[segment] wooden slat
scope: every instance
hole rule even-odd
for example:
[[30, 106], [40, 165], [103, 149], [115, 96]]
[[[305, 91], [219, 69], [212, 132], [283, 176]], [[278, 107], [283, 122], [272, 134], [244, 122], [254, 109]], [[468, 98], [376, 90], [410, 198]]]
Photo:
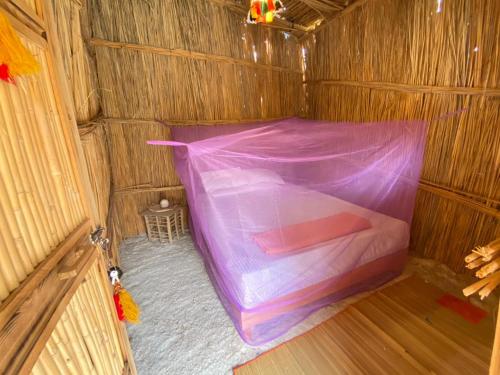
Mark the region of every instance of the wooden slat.
[[4, 300], [0, 306], [0, 330], [2, 330], [11, 319], [16, 312], [19, 311], [23, 303], [32, 296], [33, 292], [47, 277], [66, 254], [73, 249], [81, 238], [90, 232], [90, 221], [86, 220], [75, 229], [57, 248], [52, 251], [51, 255], [38, 265], [34, 272], [29, 275], [16, 290], [9, 295], [7, 299]]
[[0, 10], [4, 10], [9, 20], [17, 32], [30, 39], [30, 40], [43, 48], [47, 47], [47, 42], [44, 36], [46, 31], [46, 23], [31, 9], [22, 1], [10, 0], [0, 0]]
[[[77, 238], [71, 238], [63, 244], [55, 257], [50, 256], [46, 262], [35, 270], [33, 274], [20, 288], [20, 292], [13, 292], [18, 297], [14, 300], [15, 304], [7, 303], [2, 304], [2, 309], [9, 313], [6, 319], [2, 318], [2, 329], [0, 329], [0, 373], [10, 374], [27, 373], [30, 367], [38, 357], [53, 329], [69, 300], [83, 278], [90, 265], [96, 257], [97, 251], [94, 247], [89, 245], [88, 238], [88, 225], [83, 227], [86, 231]], [[59, 254], [67, 254], [78, 249], [82, 249], [83, 254], [78, 258], [76, 266], [76, 277], [68, 279], [61, 280], [57, 274], [64, 265], [64, 259]]]
[[211, 120], [202, 120], [204, 119], [196, 120], [191, 119], [179, 120], [168, 120], [132, 118], [119, 118], [106, 117], [94, 120], [93, 119], [92, 123], [98, 122], [128, 124], [142, 124], [146, 125], [159, 124], [169, 126], [190, 126], [194, 125], [207, 126], [217, 125], [240, 124], [256, 123], [285, 120], [291, 118], [289, 117], [258, 118], [252, 119], [243, 119]]
[[407, 84], [387, 82], [363, 81], [330, 80], [309, 80], [302, 83], [309, 85], [315, 85], [313, 84], [327, 85], [357, 87], [384, 90], [413, 93], [445, 94], [460, 95], [476, 95], [492, 97], [496, 97], [500, 96], [500, 89], [494, 88], [468, 87], [452, 87], [440, 86], [418, 85]]
[[184, 190], [184, 186], [182, 185], [174, 185], [176, 186], [156, 187], [140, 187], [124, 188], [117, 190], [116, 190], [112, 193], [116, 194], [136, 194], [140, 193], [157, 192], [180, 191]]
[[244, 66], [252, 68], [259, 69], [302, 74], [301, 70], [294, 70], [278, 66], [258, 63], [248, 60], [240, 59], [224, 56], [210, 54], [179, 49], [171, 49], [146, 45], [121, 42], [117, 42], [96, 38], [92, 38], [90, 41], [91, 45], [100, 47], [104, 47], [116, 49], [124, 49], [148, 53], [165, 56], [173, 56], [198, 60], [213, 61], [217, 62]]
[[246, 364], [235, 369], [234, 373], [247, 375], [256, 374], [264, 375], [271, 374], [373, 374], [392, 373], [396, 374], [463, 373], [486, 374], [491, 350], [483, 341], [491, 339], [491, 333], [493, 325], [492, 319], [485, 319], [479, 325], [471, 324], [459, 315], [437, 304], [436, 299], [444, 294], [441, 290], [414, 277], [410, 277], [384, 289], [348, 307], [340, 313], [306, 333], [267, 352]]
[[301, 41], [314, 34], [326, 27], [331, 23], [341, 17], [345, 16], [349, 14], [361, 6], [362, 6], [370, 0], [353, 0], [347, 7], [340, 11], [336, 13], [331, 17], [317, 27], [314, 26], [307, 29], [310, 32], [301, 37]]
[[98, 253], [98, 249], [93, 246], [89, 245], [84, 248], [84, 253], [78, 263], [76, 271], [76, 276], [70, 280], [66, 280], [65, 285], [58, 288], [58, 293], [47, 308], [42, 316], [38, 321], [36, 327], [30, 332], [30, 336], [24, 342], [21, 350], [16, 353], [15, 359], [12, 363], [10, 368], [6, 372], [6, 374], [29, 374], [33, 366], [37, 360], [52, 332], [75, 292], [79, 288], [89, 269], [97, 258]]

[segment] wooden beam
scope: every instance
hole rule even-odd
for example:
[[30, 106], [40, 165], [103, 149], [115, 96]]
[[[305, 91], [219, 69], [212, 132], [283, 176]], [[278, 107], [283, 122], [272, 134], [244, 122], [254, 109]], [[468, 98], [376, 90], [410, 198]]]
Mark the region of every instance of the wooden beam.
[[478, 211], [482, 213], [496, 218], [500, 218], [500, 210], [490, 206], [478, 200], [471, 198], [467, 196], [444, 188], [438, 187], [428, 183], [422, 181], [418, 184], [420, 189], [431, 193], [466, 206], [470, 208]]
[[172, 185], [174, 186], [159, 187], [141, 186], [131, 187], [119, 189], [114, 191], [114, 194], [120, 195], [124, 195], [142, 193], [164, 192], [167, 191], [180, 191], [184, 190], [184, 186], [182, 185]]
[[[47, 308], [33, 331], [23, 345], [22, 352], [17, 353], [13, 364], [16, 369], [12, 374], [30, 374], [33, 367], [37, 361], [46, 344], [70, 301], [84, 279], [92, 265], [95, 264], [98, 254], [98, 249], [91, 245], [87, 245], [83, 250], [83, 254], [78, 261], [74, 278], [66, 282], [66, 285], [60, 287], [57, 294], [53, 297], [51, 305]], [[52, 306], [56, 306], [55, 310]]]
[[85, 220], [44, 260], [36, 268], [21, 284], [18, 288], [11, 293], [0, 305], [0, 330], [3, 329], [23, 303], [32, 295], [33, 291], [47, 276], [55, 267], [78, 242], [83, 236], [89, 234], [91, 229], [89, 220]]
[[40, 29], [38, 22], [32, 19], [12, 2], [5, 0], [0, 0], [0, 10], [3, 10], [15, 30], [23, 36], [43, 49], [47, 48], [47, 41], [44, 36], [44, 30]]
[[324, 80], [311, 80], [309, 81], [304, 81], [303, 84], [310, 85], [322, 85], [345, 86], [394, 91], [414, 93], [449, 94], [456, 95], [470, 95], [493, 96], [493, 97], [500, 96], [500, 89], [494, 88], [466, 87], [428, 86], [430, 85], [417, 85], [387, 82], [365, 81]]
[[298, 40], [302, 41], [326, 27], [333, 22], [339, 18], [349, 14], [361, 6], [362, 6], [371, 0], [355, 0], [341, 11], [337, 12], [330, 18], [318, 26], [313, 25], [313, 26], [306, 28], [307, 33]]
[[[95, 247], [89, 244], [88, 235], [90, 231], [90, 221], [86, 220], [68, 236], [66, 240], [43, 261], [0, 306], [0, 369], [1, 374], [20, 374], [29, 373], [50, 335], [64, 309], [98, 253]], [[58, 274], [63, 271], [70, 254], [76, 258], [74, 277], [61, 280]]]
[[197, 60], [212, 61], [244, 66], [252, 68], [300, 74], [303, 73], [299, 70], [295, 70], [278, 66], [258, 63], [248, 60], [240, 59], [224, 56], [203, 53], [179, 49], [170, 49], [146, 45], [121, 42], [115, 42], [102, 39], [93, 38], [89, 41], [91, 45], [99, 47], [104, 47], [116, 49], [123, 49], [165, 56], [172, 56], [193, 59]]
[[309, 2], [310, 1], [304, 0], [297, 0], [300, 2], [305, 5], [309, 8], [311, 9], [318, 14], [321, 18], [325, 20], [326, 18], [324, 14], [318, 9]]
[[292, 117], [265, 118], [253, 119], [230, 119], [226, 120], [222, 119], [216, 120], [194, 120], [190, 119], [182, 120], [169, 120], [149, 119], [117, 118], [105, 117], [95, 121], [101, 121], [107, 123], [136, 124], [152, 125], [151, 124], [170, 126], [191, 126], [195, 125], [206, 126], [218, 125], [235, 124], [243, 124], [264, 122], [279, 121], [289, 119]]

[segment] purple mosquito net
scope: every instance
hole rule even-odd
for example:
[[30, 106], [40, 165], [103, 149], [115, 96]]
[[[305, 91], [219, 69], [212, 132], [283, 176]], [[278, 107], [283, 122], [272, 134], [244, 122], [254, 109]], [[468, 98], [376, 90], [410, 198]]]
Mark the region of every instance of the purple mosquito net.
[[336, 123], [295, 119], [249, 125], [198, 126], [173, 128], [173, 141], [151, 141], [149, 144], [175, 146], [175, 165], [186, 191], [191, 217], [191, 231], [216, 290], [241, 337], [250, 345], [258, 345], [276, 338], [319, 308], [357, 292], [376, 287], [401, 273], [406, 259], [410, 227], [425, 145], [426, 123], [421, 121], [401, 121], [370, 123]]

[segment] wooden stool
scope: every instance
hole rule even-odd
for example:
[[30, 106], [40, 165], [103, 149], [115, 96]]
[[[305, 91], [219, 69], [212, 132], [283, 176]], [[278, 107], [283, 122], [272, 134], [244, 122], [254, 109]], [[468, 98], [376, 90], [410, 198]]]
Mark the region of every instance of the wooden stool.
[[184, 207], [180, 206], [173, 206], [173, 207], [157, 212], [154, 208], [141, 213], [144, 217], [147, 230], [148, 239], [151, 241], [159, 240], [161, 242], [166, 242], [173, 243], [174, 238], [179, 239], [181, 233], [185, 234], [184, 215]]

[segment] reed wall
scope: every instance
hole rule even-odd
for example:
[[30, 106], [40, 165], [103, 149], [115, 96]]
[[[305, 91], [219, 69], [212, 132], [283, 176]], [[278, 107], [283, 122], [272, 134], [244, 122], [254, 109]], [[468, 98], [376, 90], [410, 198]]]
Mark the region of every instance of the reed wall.
[[107, 236], [111, 238], [112, 252], [117, 259], [121, 234], [118, 226], [113, 224], [110, 215], [110, 196], [112, 191], [110, 162], [108, 144], [103, 124], [95, 121], [99, 117], [101, 109], [101, 91], [98, 84], [96, 63], [89, 42], [91, 36], [89, 8], [89, 0], [53, 0], [53, 6], [62, 59], [68, 86], [72, 95], [76, 118], [79, 124], [80, 135], [93, 195], [96, 203], [98, 216], [96, 224], [108, 228]]
[[[419, 191], [412, 231], [411, 248], [415, 254], [436, 259], [446, 264], [456, 271], [463, 271], [463, 257], [476, 244], [486, 243], [500, 235], [500, 47], [499, 39], [500, 31], [500, 2], [493, 0], [458, 0], [451, 2], [437, 2], [433, 0], [373, 0], [338, 18], [304, 40], [306, 51], [306, 79], [307, 117], [338, 121], [374, 121], [396, 119], [424, 119], [430, 122], [428, 140], [422, 177], [424, 188]], [[444, 114], [451, 114], [465, 109], [462, 113], [442, 118]]]
[[87, 45], [87, 42], [90, 36], [90, 29], [87, 0], [54, 0], [52, 1], [61, 51], [67, 83], [73, 97], [76, 119], [80, 123], [84, 123], [97, 116], [100, 109], [100, 102], [95, 63]]
[[102, 109], [110, 152], [113, 178], [113, 211], [125, 237], [145, 232], [143, 219], [139, 214], [162, 197], [166, 197], [175, 202], [184, 202], [183, 194], [180, 190], [168, 191], [168, 187], [179, 185], [169, 150], [154, 148], [144, 143], [151, 139], [170, 139], [169, 129], [154, 120], [183, 124], [248, 121], [258, 119], [287, 117], [297, 115], [301, 105], [301, 66], [299, 42], [295, 36], [277, 29], [257, 27], [244, 23], [244, 17], [213, 1], [149, 1], [91, 0], [93, 40], [97, 62], [98, 79], [101, 90]]

